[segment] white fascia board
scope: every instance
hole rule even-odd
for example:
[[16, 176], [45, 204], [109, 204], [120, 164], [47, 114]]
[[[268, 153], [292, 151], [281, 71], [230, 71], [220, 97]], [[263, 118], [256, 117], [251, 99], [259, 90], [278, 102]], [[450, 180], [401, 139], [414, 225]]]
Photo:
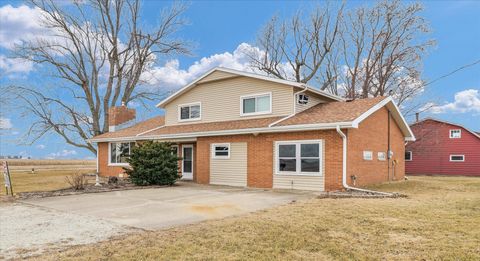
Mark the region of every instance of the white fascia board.
[[407, 129], [408, 135], [409, 136], [405, 136], [405, 140], [408, 141], [415, 141], [415, 137], [407, 122], [403, 116], [395, 102], [391, 97], [387, 97], [378, 103], [368, 110], [353, 121], [353, 125], [356, 129], [361, 122], [380, 109], [390, 103], [394, 106], [395, 112], [399, 115], [401, 120], [401, 124]]
[[240, 71], [232, 69], [220, 67], [217, 67], [210, 70], [189, 84], [179, 90], [160, 102], [155, 106], [160, 108], [171, 100], [187, 90], [195, 86], [197, 82], [198, 82], [207, 76], [215, 71], [220, 71], [242, 76], [254, 78], [272, 82], [280, 83], [280, 84], [302, 88], [307, 87], [308, 90], [319, 95], [327, 97], [333, 99], [337, 101], [344, 101], [344, 99], [340, 97], [321, 90], [319, 90], [301, 83], [280, 79], [270, 77], [253, 73]]
[[150, 140], [155, 139], [168, 139], [187, 138], [191, 138], [213, 136], [232, 135], [236, 135], [258, 133], [265, 133], [288, 132], [299, 131], [318, 130], [335, 129], [338, 125], [341, 128], [355, 128], [351, 122], [337, 122], [333, 123], [315, 124], [292, 125], [271, 127], [255, 128], [224, 130], [216, 131], [196, 132], [160, 135], [153, 135], [135, 136], [116, 138], [92, 139], [89, 141], [96, 142], [123, 141]]

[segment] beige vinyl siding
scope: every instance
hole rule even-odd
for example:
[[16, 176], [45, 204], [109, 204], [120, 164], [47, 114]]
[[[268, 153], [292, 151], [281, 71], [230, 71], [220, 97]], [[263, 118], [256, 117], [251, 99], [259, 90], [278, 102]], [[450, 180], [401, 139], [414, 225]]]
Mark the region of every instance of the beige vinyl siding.
[[275, 169], [277, 165], [276, 158], [276, 147], [275, 142], [273, 147], [274, 153], [273, 152], [274, 157], [273, 159], [274, 163], [273, 174], [273, 189], [290, 189], [305, 190], [324, 191], [325, 189], [324, 179], [325, 175], [325, 141], [322, 141], [322, 146], [321, 169], [322, 175], [316, 176], [298, 175], [294, 175], [276, 174]]
[[296, 113], [299, 113], [320, 103], [326, 102], [327, 101], [323, 100], [320, 98], [315, 94], [308, 92], [304, 93], [309, 96], [309, 100], [307, 104], [299, 104], [296, 99], [295, 102], [296, 109], [295, 107]]
[[[227, 79], [200, 84], [177, 98], [165, 106], [166, 115], [165, 120], [166, 125], [186, 124], [247, 119], [278, 116], [285, 116], [293, 113], [293, 94], [292, 89], [287, 86], [267, 81], [245, 77], [236, 77]], [[240, 116], [240, 97], [243, 96], [261, 93], [272, 92], [272, 113], [259, 115], [245, 116]], [[178, 105], [183, 104], [194, 103], [195, 102], [201, 102], [201, 120], [184, 122], [178, 122]]]
[[212, 148], [210, 145], [210, 183], [217, 185], [223, 185], [245, 187], [247, 186], [247, 143], [243, 142], [237, 143], [230, 143], [230, 158], [226, 159], [216, 159], [212, 157]]
[[233, 77], [238, 77], [238, 75], [232, 74], [227, 72], [219, 71], [215, 71], [198, 82], [199, 83], [204, 83], [206, 82], [218, 80]]

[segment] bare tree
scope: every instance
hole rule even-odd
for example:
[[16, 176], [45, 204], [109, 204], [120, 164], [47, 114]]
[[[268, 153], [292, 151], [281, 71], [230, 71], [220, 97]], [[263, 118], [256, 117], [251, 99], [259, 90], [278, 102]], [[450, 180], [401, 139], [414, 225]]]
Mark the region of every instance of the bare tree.
[[299, 11], [290, 20], [282, 21], [276, 16], [271, 19], [258, 36], [257, 43], [259, 50], [255, 52], [246, 54], [251, 58], [251, 66], [256, 69], [282, 79], [292, 79], [298, 82], [307, 83], [316, 77], [327, 56], [332, 50], [339, 35], [340, 23], [342, 15], [343, 5], [339, 8], [332, 12], [329, 7], [323, 8], [316, 8], [305, 20], [303, 13]]
[[347, 11], [341, 6], [331, 11], [330, 6], [318, 7], [310, 14], [308, 22], [304, 22], [300, 12], [290, 20], [282, 21], [277, 17], [273, 17], [259, 35], [257, 42], [260, 51], [250, 55], [252, 68], [285, 80], [292, 73], [291, 79], [303, 83], [319, 81], [320, 88], [350, 99], [362, 98], [388, 95], [391, 90], [399, 105], [419, 93], [424, 87], [420, 71], [422, 59], [429, 47], [433, 45], [433, 41], [423, 39], [429, 31], [428, 24], [420, 15], [422, 7], [419, 3], [404, 4], [397, 0], [380, 2], [372, 7], [360, 7]]
[[108, 131], [108, 108], [120, 104], [127, 104], [132, 101], [157, 98], [145, 88], [139, 88], [142, 84], [142, 74], [151, 68], [160, 56], [176, 54], [189, 54], [188, 44], [183, 40], [175, 38], [176, 32], [186, 24], [182, 16], [187, 7], [182, 4], [176, 4], [161, 13], [158, 25], [148, 30], [140, 19], [140, 0], [97, 0], [75, 1], [73, 6], [66, 7], [58, 4], [53, 0], [30, 0], [33, 6], [40, 9], [42, 14], [41, 23], [51, 34], [17, 46], [15, 52], [16, 56], [42, 66], [46, 70], [56, 79], [54, 88], [49, 93], [44, 87], [34, 86], [13, 86], [3, 87], [3, 92], [13, 96], [24, 113], [35, 117], [36, 121], [32, 123], [27, 135], [29, 140], [33, 141], [52, 131], [60, 136], [69, 144], [96, 152], [96, 148], [87, 142], [88, 138]]

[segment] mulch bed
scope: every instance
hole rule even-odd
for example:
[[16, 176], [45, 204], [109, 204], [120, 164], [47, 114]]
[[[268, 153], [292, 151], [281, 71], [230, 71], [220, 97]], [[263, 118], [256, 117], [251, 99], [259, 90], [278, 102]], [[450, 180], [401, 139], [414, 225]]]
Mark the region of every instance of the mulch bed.
[[17, 194], [16, 198], [21, 200], [35, 198], [39, 198], [60, 196], [75, 195], [89, 193], [96, 193], [116, 191], [131, 190], [145, 189], [156, 188], [169, 187], [165, 185], [138, 186], [131, 183], [123, 183], [121, 184], [103, 184], [100, 186], [96, 186], [93, 184], [87, 184], [83, 190], [75, 190], [70, 188], [51, 191], [27, 192], [22, 192]]

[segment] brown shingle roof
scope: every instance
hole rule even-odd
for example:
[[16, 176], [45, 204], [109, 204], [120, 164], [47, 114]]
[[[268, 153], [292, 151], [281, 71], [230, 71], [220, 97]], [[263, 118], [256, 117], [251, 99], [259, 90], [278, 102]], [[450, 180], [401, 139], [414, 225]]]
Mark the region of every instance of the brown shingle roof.
[[304, 124], [319, 124], [324, 123], [347, 122], [352, 121], [381, 101], [387, 97], [376, 97], [374, 98], [358, 99], [353, 101], [345, 102], [334, 102], [318, 104], [286, 120], [274, 125], [275, 126], [297, 125]]
[[256, 119], [240, 120], [219, 122], [201, 123], [190, 124], [186, 124], [171, 126], [166, 126], [141, 135], [140, 137], [154, 136], [159, 135], [171, 134], [182, 133], [190, 133], [212, 131], [231, 130], [242, 129], [259, 128], [268, 127], [268, 125], [284, 117], [283, 115], [279, 117], [273, 117]]
[[164, 116], [157, 116], [144, 121], [138, 123], [130, 127], [113, 132], [109, 132], [93, 137], [93, 139], [119, 138], [126, 137], [130, 137], [152, 129], [164, 125]]
[[[102, 139], [137, 137], [143, 139], [153, 136], [174, 134], [178, 134], [230, 130], [258, 128], [266, 128], [271, 124], [285, 117], [285, 116], [262, 118], [218, 122], [185, 124], [160, 127], [164, 125], [164, 117], [160, 116], [139, 123], [131, 127], [114, 132], [102, 134], [93, 138], [93, 140]], [[272, 126], [286, 126], [291, 125], [316, 124], [342, 122], [349, 122], [354, 120], [384, 99], [386, 97], [378, 97], [374, 98], [360, 99], [348, 102], [332, 102], [319, 104], [283, 121]]]

